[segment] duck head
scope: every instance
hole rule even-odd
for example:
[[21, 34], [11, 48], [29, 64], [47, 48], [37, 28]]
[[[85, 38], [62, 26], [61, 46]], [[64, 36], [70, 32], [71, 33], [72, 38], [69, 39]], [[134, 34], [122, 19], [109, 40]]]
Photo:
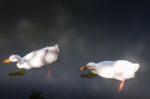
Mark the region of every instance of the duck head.
[[85, 66], [80, 67], [80, 71], [83, 72], [81, 71], [89, 70], [93, 72], [94, 73], [96, 73], [96, 68], [95, 67], [96, 63], [92, 62], [90, 62]]
[[19, 55], [11, 55], [9, 58], [4, 60], [3, 63], [5, 64], [9, 64], [15, 62], [17, 62], [22, 59], [21, 58]]

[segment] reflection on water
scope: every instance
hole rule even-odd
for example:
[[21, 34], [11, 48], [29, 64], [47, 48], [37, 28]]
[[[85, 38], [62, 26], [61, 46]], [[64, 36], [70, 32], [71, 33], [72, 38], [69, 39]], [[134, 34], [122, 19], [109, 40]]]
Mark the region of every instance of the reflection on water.
[[42, 95], [42, 93], [36, 90], [32, 90], [32, 92], [29, 98], [30, 99], [45, 99]]
[[88, 79], [93, 78], [94, 78], [98, 75], [96, 74], [95, 74], [90, 71], [86, 72], [88, 73], [84, 73], [79, 76], [81, 77], [86, 78], [90, 78]]
[[22, 70], [19, 70], [15, 72], [11, 72], [10, 71], [9, 76], [13, 77], [11, 76], [24, 76], [26, 74], [26, 70], [24, 69], [20, 69]]

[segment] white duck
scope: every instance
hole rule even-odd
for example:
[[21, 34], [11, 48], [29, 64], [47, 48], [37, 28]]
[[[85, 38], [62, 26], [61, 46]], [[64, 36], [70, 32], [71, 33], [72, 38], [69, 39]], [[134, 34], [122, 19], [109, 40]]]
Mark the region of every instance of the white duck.
[[91, 70], [91, 72], [105, 78], [114, 79], [121, 81], [121, 82], [118, 88], [118, 91], [121, 91], [122, 90], [126, 79], [130, 79], [135, 77], [135, 72], [138, 71], [138, 70], [140, 66], [138, 63], [132, 63], [128, 61], [124, 60], [118, 60], [116, 61], [103, 61], [99, 63], [89, 62], [87, 65], [80, 68], [80, 71], [87, 70]]
[[14, 62], [18, 63], [16, 64], [19, 69], [26, 69], [39, 68], [44, 66], [48, 64], [50, 64], [56, 61], [57, 61], [59, 52], [59, 48], [58, 45], [53, 46], [47, 47], [31, 52], [23, 57], [21, 57], [18, 55], [11, 55], [8, 59], [4, 60], [4, 63], [7, 64]]

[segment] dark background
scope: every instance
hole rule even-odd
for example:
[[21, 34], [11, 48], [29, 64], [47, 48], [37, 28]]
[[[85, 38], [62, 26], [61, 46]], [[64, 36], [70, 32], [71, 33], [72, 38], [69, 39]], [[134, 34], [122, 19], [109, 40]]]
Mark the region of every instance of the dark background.
[[[46, 99], [150, 99], [150, 77], [149, 79], [150, 71], [150, 53], [149, 55], [150, 48], [149, 44], [150, 40], [150, 3], [142, 0], [117, 0], [119, 1], [111, 0], [48, 0], [1, 0], [0, 3], [0, 61], [1, 59], [0, 68], [0, 99], [29, 99], [32, 89], [40, 91]], [[141, 66], [139, 70], [136, 74], [136, 78], [129, 80], [127, 80], [123, 91], [118, 94], [117, 89], [119, 81], [98, 77], [91, 79], [81, 78], [79, 68], [90, 62], [99, 62], [105, 60], [117, 60], [119, 59], [125, 59], [134, 62], [138, 62]], [[16, 54], [23, 56], [28, 53], [46, 46], [50, 46], [55, 44], [59, 44], [60, 50], [60, 61], [47, 67], [39, 69], [28, 70], [26, 75], [22, 77], [12, 77], [8, 76], [8, 72], [16, 71], [17, 69], [15, 64], [9, 65], [5, 65], [1, 62], [12, 54]], [[48, 81], [46, 78], [50, 66], [52, 70], [52, 75]]]

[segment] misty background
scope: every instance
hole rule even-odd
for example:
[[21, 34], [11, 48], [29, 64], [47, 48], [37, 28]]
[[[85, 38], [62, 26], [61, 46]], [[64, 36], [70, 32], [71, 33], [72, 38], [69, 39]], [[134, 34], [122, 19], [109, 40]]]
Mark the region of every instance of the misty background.
[[[149, 44], [150, 40], [150, 14], [149, 12], [150, 8], [149, 3], [142, 0], [122, 0], [120, 1], [108, 0], [37, 0], [1, 0], [0, 3], [0, 64], [0, 97], [3, 99], [28, 99], [33, 89], [40, 91], [46, 99], [111, 99], [150, 99], [150, 77], [149, 79], [150, 71], [150, 56], [149, 54], [150, 48]], [[98, 77], [91, 79], [81, 78], [79, 68], [85, 65], [89, 62], [98, 62], [106, 60], [117, 60], [119, 59], [125, 59], [129, 61], [139, 63], [141, 66], [139, 70], [136, 74], [136, 78], [126, 81], [124, 89], [121, 93], [117, 94], [117, 88], [120, 81]], [[60, 51], [59, 62], [50, 65], [44, 68], [28, 70], [26, 75], [22, 77], [11, 77], [7, 74], [10, 72], [17, 71], [16, 64], [6, 65], [1, 62], [12, 54], [16, 54], [23, 56], [30, 52], [46, 46], [52, 46], [56, 44], [59, 44]], [[49, 67], [53, 71], [50, 79], [46, 80]]]

